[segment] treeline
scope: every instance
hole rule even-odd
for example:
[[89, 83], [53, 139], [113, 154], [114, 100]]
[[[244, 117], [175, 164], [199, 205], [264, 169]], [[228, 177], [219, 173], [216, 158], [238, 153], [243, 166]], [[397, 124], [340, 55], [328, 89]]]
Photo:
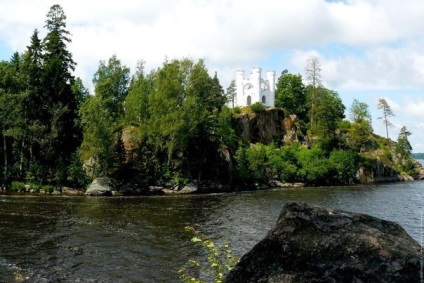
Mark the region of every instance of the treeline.
[[[60, 5], [53, 5], [47, 15], [46, 25], [47, 35], [41, 40], [35, 31], [24, 54], [15, 53], [10, 60], [0, 62], [0, 110], [2, 146], [0, 152], [2, 174], [0, 178], [5, 186], [15, 180], [40, 184], [83, 186], [95, 177], [110, 176], [122, 183], [130, 183], [141, 188], [151, 185], [183, 185], [191, 180], [216, 182], [234, 187], [277, 180], [284, 182], [300, 181], [311, 184], [348, 183], [355, 179], [358, 168], [377, 156], [367, 153], [375, 151], [397, 165], [399, 171], [411, 171], [413, 166], [408, 160], [411, 148], [407, 138], [410, 133], [405, 128], [397, 143], [373, 134], [368, 105], [355, 100], [350, 109], [350, 120], [344, 120], [345, 107], [336, 91], [322, 87], [319, 61], [312, 57], [307, 63], [307, 85], [303, 84], [302, 76], [284, 71], [278, 79], [275, 104], [289, 114], [297, 115], [296, 142], [284, 144], [280, 138], [270, 145], [252, 144], [241, 138], [238, 116], [247, 109], [230, 109], [226, 105], [231, 104], [235, 91], [234, 82], [224, 91], [216, 75], [211, 76], [202, 60], [166, 60], [160, 68], [148, 72], [144, 71], [144, 62], [140, 61], [134, 74], [115, 56], [101, 62], [93, 78], [94, 94], [90, 95], [81, 80], [71, 75], [76, 64], [66, 46], [71, 42], [70, 34], [66, 29], [66, 17]], [[251, 108], [258, 113], [264, 109], [256, 105]]]

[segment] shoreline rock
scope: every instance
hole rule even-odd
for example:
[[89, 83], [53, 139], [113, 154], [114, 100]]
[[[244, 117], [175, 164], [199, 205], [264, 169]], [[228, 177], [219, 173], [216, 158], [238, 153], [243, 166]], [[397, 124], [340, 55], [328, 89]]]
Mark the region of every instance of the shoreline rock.
[[225, 278], [224, 282], [420, 282], [420, 245], [406, 233], [400, 225], [363, 214], [354, 213], [294, 202], [286, 204], [283, 209], [275, 226], [264, 239], [254, 246]]
[[114, 191], [114, 187], [112, 179], [111, 179], [107, 177], [101, 177], [94, 179], [90, 185], [87, 189], [85, 194], [88, 196], [111, 196], [113, 195], [112, 191]]

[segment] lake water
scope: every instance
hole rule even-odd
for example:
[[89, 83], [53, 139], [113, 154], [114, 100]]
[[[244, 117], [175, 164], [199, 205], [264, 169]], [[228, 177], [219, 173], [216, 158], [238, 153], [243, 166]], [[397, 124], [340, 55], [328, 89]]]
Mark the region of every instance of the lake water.
[[267, 231], [272, 228], [284, 204], [289, 201], [300, 201], [352, 211], [365, 213], [401, 224], [411, 236], [420, 242], [421, 234], [421, 215], [424, 208], [424, 181], [367, 186], [307, 188], [210, 195], [151, 197], [123, 197], [101, 198], [21, 195], [0, 195], [0, 282], [179, 282], [177, 271], [188, 259], [202, 257], [201, 251], [190, 242], [190, 235], [183, 230], [186, 225], [194, 226], [217, 241], [225, 239], [230, 241], [237, 255], [241, 256], [266, 235]]

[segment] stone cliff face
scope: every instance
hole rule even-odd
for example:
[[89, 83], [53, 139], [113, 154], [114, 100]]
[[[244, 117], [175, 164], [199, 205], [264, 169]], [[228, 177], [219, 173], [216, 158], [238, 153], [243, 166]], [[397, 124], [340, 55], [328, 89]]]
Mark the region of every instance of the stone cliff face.
[[278, 108], [268, 108], [259, 113], [251, 114], [244, 113], [239, 116], [238, 119], [242, 129], [241, 135], [243, 139], [252, 143], [259, 143], [268, 144], [275, 140], [288, 141], [292, 141], [297, 140], [296, 129], [297, 119], [295, 115], [286, 116], [283, 110]]
[[227, 276], [223, 282], [352, 282], [420, 282], [420, 264], [421, 260], [420, 245], [406, 233], [404, 229], [398, 224], [366, 215], [309, 205], [302, 203], [288, 203], [284, 207], [274, 228], [269, 232], [267, 236], [248, 252]]
[[384, 164], [380, 161], [376, 159], [373, 162], [372, 166], [365, 168], [364, 167], [360, 168], [357, 174], [357, 179], [362, 183], [373, 183], [396, 182], [404, 180], [393, 168]]

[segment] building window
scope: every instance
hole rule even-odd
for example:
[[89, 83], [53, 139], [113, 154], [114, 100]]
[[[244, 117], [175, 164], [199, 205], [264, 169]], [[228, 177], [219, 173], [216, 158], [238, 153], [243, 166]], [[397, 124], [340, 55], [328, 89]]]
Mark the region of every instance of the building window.
[[263, 96], [262, 97], [262, 104], [266, 104], [266, 99], [265, 95]]
[[251, 106], [251, 96], [248, 96], [247, 99], [247, 106]]

